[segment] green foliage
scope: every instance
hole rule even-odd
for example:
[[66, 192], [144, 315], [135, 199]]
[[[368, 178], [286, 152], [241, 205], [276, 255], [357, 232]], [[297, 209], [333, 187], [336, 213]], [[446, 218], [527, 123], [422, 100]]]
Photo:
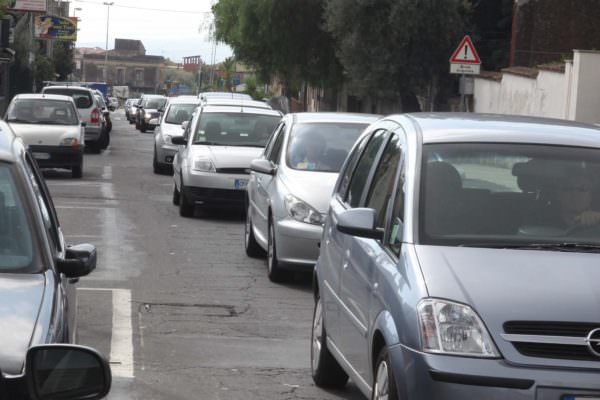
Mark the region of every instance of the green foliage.
[[337, 54], [351, 83], [359, 93], [375, 95], [398, 94], [404, 92], [412, 92], [420, 94], [433, 104], [441, 89], [439, 82], [448, 82], [449, 57], [466, 30], [470, 12], [470, 2], [462, 0], [325, 0], [325, 10], [326, 26], [337, 42]]
[[35, 58], [34, 65], [34, 78], [36, 83], [36, 87], [42, 87], [43, 81], [54, 80], [55, 78], [54, 66], [51, 59], [40, 53], [38, 53]]
[[68, 80], [69, 76], [73, 72], [75, 68], [75, 64], [73, 60], [74, 51], [71, 42], [55, 41], [53, 47], [53, 55], [52, 59], [54, 67], [54, 71], [58, 76], [58, 81], [63, 81]]
[[267, 98], [272, 96], [260, 88], [259, 87], [259, 83], [255, 77], [249, 77], [245, 79], [246, 89], [244, 93], [250, 95], [253, 99], [260, 100]]
[[237, 59], [257, 68], [262, 80], [267, 80], [273, 75], [279, 75], [287, 87], [299, 87], [304, 80], [315, 85], [324, 84], [335, 85], [341, 81], [341, 70], [334, 53], [332, 36], [323, 29], [323, 15], [322, 0], [303, 0], [300, 5], [297, 0], [220, 0], [213, 7], [217, 39], [231, 46]]

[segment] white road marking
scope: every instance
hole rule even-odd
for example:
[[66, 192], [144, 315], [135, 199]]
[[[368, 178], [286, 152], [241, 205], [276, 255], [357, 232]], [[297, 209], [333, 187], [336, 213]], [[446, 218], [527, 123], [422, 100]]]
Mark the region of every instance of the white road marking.
[[111, 180], [112, 178], [112, 166], [108, 165], [109, 166], [104, 166], [103, 171], [102, 178], [104, 179]]

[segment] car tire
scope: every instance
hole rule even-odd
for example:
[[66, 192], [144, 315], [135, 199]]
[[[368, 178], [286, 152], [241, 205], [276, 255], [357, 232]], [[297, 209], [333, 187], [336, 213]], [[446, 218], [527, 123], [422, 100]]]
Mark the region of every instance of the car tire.
[[250, 206], [248, 206], [246, 214], [246, 218], [244, 239], [245, 251], [248, 256], [254, 258], [261, 258], [265, 256], [265, 252], [263, 248], [257, 242], [253, 231], [253, 227], [251, 219]]
[[158, 163], [157, 154], [156, 148], [154, 148], [153, 163], [153, 170], [154, 174], [161, 174], [163, 171], [160, 164]]
[[102, 147], [99, 141], [99, 140], [87, 145], [86, 145], [93, 154], [100, 154], [102, 149]]
[[72, 178], [76, 178], [77, 179], [82, 178], [82, 173], [83, 163], [80, 164], [71, 168], [71, 172]]
[[173, 190], [172, 201], [173, 205], [178, 206], [180, 203], [180, 193], [177, 188], [174, 182], [173, 186]]
[[371, 400], [377, 400], [385, 399], [390, 400], [398, 400], [398, 396], [395, 378], [392, 370], [392, 366], [388, 350], [385, 346], [380, 352], [377, 358], [377, 361], [375, 365], [374, 376], [374, 381], [372, 387], [372, 391]]
[[182, 180], [181, 185], [179, 207], [179, 214], [183, 217], [190, 218], [194, 216], [194, 208], [195, 210], [194, 204], [189, 201], [187, 197], [185, 192], [185, 188]]
[[275, 235], [274, 229], [274, 225], [271, 219], [269, 221], [268, 245], [267, 256], [267, 261], [268, 277], [272, 282], [277, 283], [283, 282], [287, 276], [287, 271], [284, 271], [281, 267], [277, 257]]
[[313, 380], [317, 386], [324, 388], [341, 388], [348, 382], [348, 376], [327, 348], [327, 339], [323, 315], [323, 308], [320, 296], [316, 298], [313, 315], [311, 341], [311, 371]]

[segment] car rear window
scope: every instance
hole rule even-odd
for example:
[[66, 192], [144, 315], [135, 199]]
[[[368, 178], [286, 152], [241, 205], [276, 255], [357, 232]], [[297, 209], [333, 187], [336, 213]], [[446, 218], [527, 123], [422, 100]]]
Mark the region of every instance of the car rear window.
[[33, 239], [32, 232], [25, 214], [24, 207], [20, 198], [9, 166], [5, 164], [0, 164], [0, 273], [31, 272], [34, 264]]
[[265, 115], [249, 113], [221, 112], [205, 112], [201, 116], [196, 128], [194, 144], [200, 144], [222, 146], [264, 147], [270, 135], [282, 117], [275, 115]]
[[[59, 88], [50, 88], [52, 87], [44, 89], [43, 93], [47, 94], [51, 94], [71, 96], [75, 102], [78, 108], [85, 109], [91, 107], [93, 104], [93, 100], [91, 95], [89, 91], [79, 89]], [[87, 100], [86, 102], [81, 101], [77, 102], [79, 98], [83, 98]]]
[[12, 102], [9, 107], [7, 114], [7, 122], [14, 123], [48, 125], [79, 125], [78, 113], [70, 102], [58, 100], [38, 99], [19, 99]]

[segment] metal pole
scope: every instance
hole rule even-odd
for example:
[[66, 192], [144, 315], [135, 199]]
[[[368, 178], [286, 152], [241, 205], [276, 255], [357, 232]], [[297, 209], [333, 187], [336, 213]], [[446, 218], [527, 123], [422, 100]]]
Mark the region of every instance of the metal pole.
[[104, 67], [103, 69], [104, 81], [107, 82], [108, 74], [107, 68], [108, 68], [107, 64], [108, 58], [108, 48], [109, 30], [110, 8], [114, 3], [115, 2], [104, 2], [103, 4], [107, 6], [107, 16], [106, 35], [105, 54]]

